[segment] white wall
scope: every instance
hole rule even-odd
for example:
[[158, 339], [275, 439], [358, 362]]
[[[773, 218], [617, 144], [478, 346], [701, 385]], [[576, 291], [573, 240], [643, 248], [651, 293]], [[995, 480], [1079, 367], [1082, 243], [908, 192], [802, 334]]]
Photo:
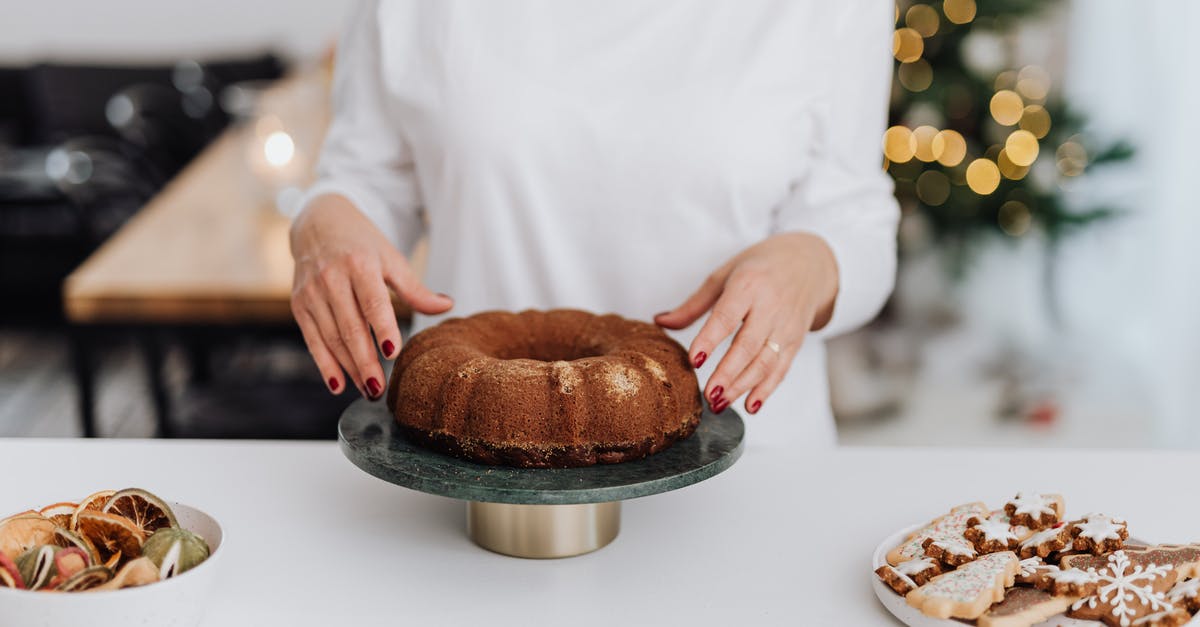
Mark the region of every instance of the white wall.
[[351, 1], [291, 2], [284, 0], [60, 0], [3, 0], [0, 21], [0, 65], [11, 65], [40, 60], [151, 61], [189, 56], [217, 56], [275, 50], [290, 58], [309, 59], [317, 56], [336, 39], [344, 15], [352, 5]]

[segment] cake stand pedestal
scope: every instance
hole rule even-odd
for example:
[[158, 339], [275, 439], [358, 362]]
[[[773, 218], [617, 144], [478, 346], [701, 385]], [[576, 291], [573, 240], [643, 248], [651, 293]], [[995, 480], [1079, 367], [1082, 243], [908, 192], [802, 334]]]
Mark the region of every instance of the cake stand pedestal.
[[344, 455], [362, 470], [381, 479], [414, 490], [467, 501], [468, 536], [479, 546], [498, 553], [524, 558], [559, 558], [592, 552], [610, 543], [620, 532], [620, 501], [671, 491], [708, 479], [732, 466], [742, 452], [744, 425], [739, 415], [730, 409], [715, 415], [705, 408], [695, 433], [658, 454], [630, 462], [561, 469], [529, 469], [482, 465], [422, 448], [403, 436], [384, 405], [358, 400], [346, 409], [339, 422], [339, 442]]

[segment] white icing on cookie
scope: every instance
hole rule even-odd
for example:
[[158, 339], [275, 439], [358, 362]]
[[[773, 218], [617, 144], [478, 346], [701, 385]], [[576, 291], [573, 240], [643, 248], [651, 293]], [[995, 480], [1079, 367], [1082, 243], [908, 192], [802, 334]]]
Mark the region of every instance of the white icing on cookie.
[[924, 557], [905, 561], [894, 567], [897, 572], [903, 575], [913, 575], [924, 571], [934, 566], [935, 562], [932, 558]]
[[1085, 571], [1078, 568], [1071, 568], [1066, 570], [1058, 569], [1046, 572], [1046, 576], [1052, 579], [1056, 582], [1069, 585], [1073, 584], [1080, 585], [1094, 583], [1099, 581], [1097, 574], [1094, 570]]
[[994, 516], [977, 524], [974, 528], [982, 532], [985, 541], [997, 541], [1006, 543], [1011, 540], [1016, 541], [1017, 537], [1007, 519], [1001, 520]]
[[1173, 609], [1169, 609], [1144, 616], [1135, 620], [1131, 623], [1127, 623], [1132, 627], [1137, 627], [1147, 625], [1153, 625], [1159, 621], [1169, 617], [1177, 611]]
[[1074, 611], [1086, 606], [1094, 610], [1099, 606], [1110, 606], [1111, 615], [1120, 619], [1121, 625], [1129, 625], [1142, 607], [1154, 612], [1166, 612], [1175, 608], [1166, 599], [1166, 593], [1154, 590], [1154, 583], [1156, 579], [1168, 576], [1174, 570], [1168, 565], [1149, 565], [1144, 568], [1140, 565], [1134, 566], [1125, 551], [1117, 551], [1108, 556], [1108, 563], [1098, 571], [1091, 569], [1100, 585], [1094, 594], [1079, 600], [1071, 606]]
[[1080, 537], [1089, 538], [1098, 543], [1107, 540], [1121, 540], [1119, 532], [1125, 529], [1126, 525], [1124, 520], [1100, 514], [1093, 513], [1086, 516], [1079, 522], [1075, 523], [1075, 527], [1078, 531]]
[[1024, 541], [1020, 543], [1020, 548], [1034, 547], [1042, 543], [1055, 539], [1062, 533], [1063, 525], [1060, 524], [1053, 527], [1036, 532]]
[[1054, 507], [1055, 503], [1054, 497], [1050, 495], [1034, 494], [1019, 492], [1014, 499], [1008, 501], [1015, 506], [1014, 514], [1030, 514], [1036, 518], [1042, 514], [1050, 514], [1057, 515], [1057, 511]]
[[1200, 595], [1200, 579], [1189, 579], [1189, 580], [1178, 582], [1174, 586], [1168, 593], [1167, 598], [1173, 602], [1178, 602], [1187, 599], [1195, 598]]
[[1022, 576], [1028, 577], [1033, 575], [1041, 568], [1047, 566], [1041, 557], [1036, 556], [1024, 559], [1019, 562], [1020, 574]]
[[955, 538], [940, 540], [935, 540], [932, 544], [937, 546], [946, 552], [951, 554], [970, 557], [976, 555], [976, 551], [974, 546], [962, 540]]

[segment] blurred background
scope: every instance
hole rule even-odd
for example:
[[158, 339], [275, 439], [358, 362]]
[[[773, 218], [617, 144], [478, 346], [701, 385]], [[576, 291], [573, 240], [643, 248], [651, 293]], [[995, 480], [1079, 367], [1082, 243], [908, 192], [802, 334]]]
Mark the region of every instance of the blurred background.
[[[1179, 0], [1142, 3], [1016, 0], [938, 0], [897, 3], [892, 47], [895, 67], [888, 131], [880, 139], [880, 163], [893, 177], [904, 216], [900, 232], [901, 263], [896, 292], [874, 324], [830, 344], [832, 398], [843, 444], [894, 445], [1197, 447], [1200, 434], [1192, 409], [1200, 399], [1200, 272], [1200, 213], [1191, 193], [1194, 154], [1200, 146], [1200, 87], [1193, 81], [1200, 45], [1185, 29], [1200, 18], [1200, 5]], [[287, 310], [291, 273], [283, 211], [293, 207], [309, 177], [329, 115], [327, 102], [336, 35], [348, 6], [337, 3], [232, 2], [170, 3], [124, 0], [96, 3], [72, 2], [24, 5], [0, 23], [0, 356], [0, 436], [333, 437], [337, 413], [352, 399], [328, 396]]]

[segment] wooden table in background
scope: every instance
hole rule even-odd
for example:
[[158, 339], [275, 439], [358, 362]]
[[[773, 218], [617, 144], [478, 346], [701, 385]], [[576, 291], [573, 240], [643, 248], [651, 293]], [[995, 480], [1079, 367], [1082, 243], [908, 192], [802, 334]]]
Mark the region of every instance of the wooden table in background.
[[[249, 123], [231, 127], [209, 146], [141, 210], [67, 278], [64, 284], [64, 305], [68, 319], [82, 332], [74, 335], [76, 377], [79, 382], [81, 414], [85, 435], [95, 435], [93, 377], [86, 341], [78, 339], [105, 328], [126, 327], [139, 328], [295, 327], [289, 304], [293, 269], [288, 240], [289, 220], [276, 210], [270, 188], [255, 177], [254, 158], [262, 159], [261, 128]], [[295, 156], [288, 167], [303, 168], [293, 179], [306, 184], [329, 119], [327, 80], [317, 72], [284, 79], [263, 94], [261, 106], [294, 139]], [[153, 341], [145, 343], [161, 435], [169, 435], [166, 396], [159, 377], [162, 353]], [[397, 314], [405, 319], [411, 313], [398, 302]]]

